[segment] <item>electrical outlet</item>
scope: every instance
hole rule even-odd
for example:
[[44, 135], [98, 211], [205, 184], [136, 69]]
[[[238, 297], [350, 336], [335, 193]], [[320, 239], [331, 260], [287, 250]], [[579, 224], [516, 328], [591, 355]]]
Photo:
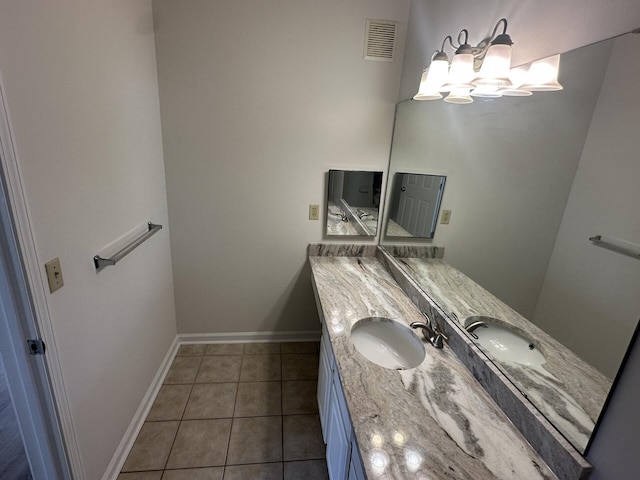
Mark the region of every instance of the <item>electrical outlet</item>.
[[442, 210], [441, 219], [440, 223], [443, 224], [449, 224], [450, 222], [451, 214], [451, 210]]
[[309, 220], [319, 220], [319, 205], [315, 204], [310, 204], [309, 207]]
[[58, 257], [57, 257], [44, 264], [50, 289], [50, 293], [53, 293], [62, 287], [64, 284], [61, 268], [60, 261]]

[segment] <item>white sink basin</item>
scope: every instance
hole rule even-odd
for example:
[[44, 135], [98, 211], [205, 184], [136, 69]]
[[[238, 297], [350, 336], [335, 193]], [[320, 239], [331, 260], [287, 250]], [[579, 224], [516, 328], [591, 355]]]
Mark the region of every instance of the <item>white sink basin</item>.
[[386, 368], [399, 370], [413, 368], [421, 364], [425, 356], [424, 344], [413, 332], [411, 328], [393, 320], [381, 317], [369, 317], [360, 320], [354, 324], [351, 330], [351, 341], [359, 352], [370, 361]]
[[535, 345], [533, 341], [515, 330], [504, 325], [498, 320], [486, 317], [469, 317], [464, 321], [465, 328], [475, 322], [480, 321], [487, 325], [475, 328], [472, 333], [479, 337], [475, 341], [482, 346], [486, 353], [497, 360], [505, 362], [513, 362], [525, 365], [533, 366], [540, 365], [546, 362], [545, 357]]

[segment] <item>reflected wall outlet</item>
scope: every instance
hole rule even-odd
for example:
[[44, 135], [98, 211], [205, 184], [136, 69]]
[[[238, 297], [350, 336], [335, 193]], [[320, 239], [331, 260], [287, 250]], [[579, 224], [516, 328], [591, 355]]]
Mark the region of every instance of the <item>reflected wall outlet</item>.
[[64, 285], [61, 269], [60, 261], [58, 257], [57, 257], [44, 264], [50, 289], [50, 293], [53, 293], [59, 289]]
[[450, 222], [451, 214], [451, 210], [442, 210], [441, 219], [440, 223], [443, 224], [449, 224]]
[[310, 204], [309, 207], [309, 220], [319, 220], [319, 205], [315, 204]]

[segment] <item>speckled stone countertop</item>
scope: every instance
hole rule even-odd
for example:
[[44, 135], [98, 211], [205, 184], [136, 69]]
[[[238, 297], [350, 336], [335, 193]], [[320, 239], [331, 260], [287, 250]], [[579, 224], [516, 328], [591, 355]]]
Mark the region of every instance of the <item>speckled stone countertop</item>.
[[349, 338], [352, 325], [361, 318], [373, 316], [387, 317], [408, 325], [414, 321], [423, 321], [422, 315], [380, 262], [374, 257], [357, 255], [370, 252], [366, 248], [349, 250], [350, 256], [312, 256], [331, 253], [331, 249], [313, 246], [309, 249], [314, 287], [335, 357], [360, 453], [368, 479], [467, 479], [471, 480], [510, 479], [553, 479], [557, 478], [446, 344], [440, 351], [427, 344], [425, 361], [416, 368], [400, 371], [383, 368], [365, 359], [355, 348]]
[[529, 366], [493, 360], [507, 373], [509, 377], [576, 448], [583, 451], [588, 441], [611, 386], [611, 381], [558, 342], [469, 278], [443, 260], [420, 258], [395, 258], [427, 294], [447, 312], [455, 312], [461, 323], [469, 316], [483, 315], [496, 318], [533, 340], [546, 359], [544, 364], [537, 366]]

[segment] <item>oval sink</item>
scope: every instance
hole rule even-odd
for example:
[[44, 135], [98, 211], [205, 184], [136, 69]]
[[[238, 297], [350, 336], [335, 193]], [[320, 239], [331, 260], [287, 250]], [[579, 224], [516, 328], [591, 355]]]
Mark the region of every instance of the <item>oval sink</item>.
[[484, 324], [473, 329], [471, 333], [477, 336], [476, 342], [480, 344], [489, 355], [497, 360], [505, 362], [513, 362], [525, 365], [533, 366], [540, 365], [546, 362], [545, 357], [535, 345], [533, 341], [514, 329], [505, 325], [499, 320], [486, 317], [468, 317], [464, 323], [466, 329], [475, 322], [481, 322]]
[[369, 317], [356, 321], [351, 330], [351, 341], [359, 352], [370, 361], [386, 368], [399, 370], [413, 368], [421, 364], [425, 356], [424, 344], [413, 332], [411, 328], [391, 319], [380, 317]]

